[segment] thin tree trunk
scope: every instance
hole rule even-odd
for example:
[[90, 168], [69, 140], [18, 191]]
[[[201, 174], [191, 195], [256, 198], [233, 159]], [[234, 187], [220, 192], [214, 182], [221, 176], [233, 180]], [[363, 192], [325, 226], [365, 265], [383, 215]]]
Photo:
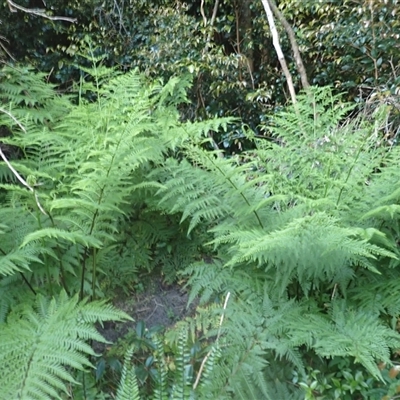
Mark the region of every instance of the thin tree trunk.
[[293, 29], [277, 6], [274, 0], [268, 0], [273, 13], [283, 26], [288, 36], [292, 49], [297, 68], [299, 73], [303, 88], [308, 89], [310, 85], [309, 84], [306, 72], [301, 56], [298, 44], [296, 39], [294, 30]]
[[[253, 47], [251, 44], [253, 40], [253, 23], [251, 9], [251, 4], [252, 0], [239, 0], [238, 3], [241, 4], [238, 10], [240, 19], [239, 26], [240, 38], [238, 39], [242, 41], [241, 51], [245, 56], [247, 60], [248, 68], [251, 75], [254, 73], [254, 52]], [[240, 44], [238, 41], [238, 49], [240, 48]]]
[[[209, 25], [209, 31], [206, 38], [206, 42], [205, 46], [203, 50], [203, 55], [208, 53], [210, 46], [212, 35], [212, 29], [214, 25], [216, 18], [218, 10], [219, 4], [219, 0], [215, 0], [213, 11]], [[221, 152], [219, 147], [215, 140], [214, 141], [213, 135], [211, 131], [208, 131], [208, 137], [210, 138], [211, 144], [214, 150], [218, 151], [218, 156], [222, 158], [224, 157], [223, 151]], [[200, 11], [203, 18], [204, 27], [208, 27], [208, 21], [204, 11], [204, 0], [201, 0]], [[204, 105], [203, 103], [203, 107], [205, 107]]]
[[273, 43], [276, 52], [283, 71], [286, 78], [288, 87], [291, 97], [293, 104], [297, 103], [296, 95], [293, 83], [293, 80], [289, 70], [282, 50], [280, 44], [278, 32], [276, 28], [274, 17], [269, 1], [270, 0], [261, 0], [264, 7], [267, 17], [270, 28], [270, 31], [272, 35]]

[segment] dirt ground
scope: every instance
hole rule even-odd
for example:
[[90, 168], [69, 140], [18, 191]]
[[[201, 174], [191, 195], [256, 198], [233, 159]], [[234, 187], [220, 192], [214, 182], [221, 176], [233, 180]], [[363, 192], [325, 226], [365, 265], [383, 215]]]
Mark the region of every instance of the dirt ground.
[[[178, 284], [169, 285], [163, 284], [161, 280], [152, 276], [152, 282], [149, 284], [144, 292], [133, 294], [130, 296], [122, 296], [113, 303], [117, 308], [123, 310], [135, 320], [123, 323], [113, 322], [104, 324], [104, 326], [98, 328], [99, 332], [109, 341], [114, 343], [121, 337], [127, 334], [130, 330], [134, 330], [137, 322], [144, 321], [146, 328], [161, 327], [167, 328], [174, 325], [178, 321], [183, 319], [188, 315], [194, 315], [195, 304], [193, 304], [187, 309], [188, 295]], [[95, 352], [103, 352], [105, 346], [96, 343]]]

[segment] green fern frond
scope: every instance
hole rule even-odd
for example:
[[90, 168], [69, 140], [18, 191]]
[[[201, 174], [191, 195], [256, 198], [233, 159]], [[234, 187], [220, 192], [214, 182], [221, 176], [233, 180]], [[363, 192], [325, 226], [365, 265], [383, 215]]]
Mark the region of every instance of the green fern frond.
[[22, 248], [33, 241], [38, 241], [43, 239], [52, 238], [59, 240], [64, 240], [68, 242], [74, 243], [79, 243], [87, 247], [94, 247], [98, 248], [101, 247], [101, 242], [92, 236], [80, 234], [72, 232], [68, 232], [60, 229], [52, 228], [44, 228], [46, 229], [38, 230], [27, 235], [21, 245]]
[[122, 371], [121, 378], [118, 388], [116, 396], [116, 400], [140, 400], [139, 391], [135, 370], [134, 366], [131, 365], [131, 360], [133, 352], [133, 349], [130, 349], [126, 354], [124, 359], [124, 363]]
[[66, 391], [65, 382], [76, 383], [71, 373], [70, 368], [82, 370], [91, 366], [88, 356], [94, 355], [92, 348], [85, 342], [89, 340], [106, 342], [93, 326], [95, 322], [130, 319], [126, 314], [102, 302], [87, 303], [87, 301], [79, 303], [77, 296], [69, 299], [64, 291], [56, 298], [49, 300], [42, 296], [38, 295], [36, 302], [30, 306], [26, 304], [13, 310], [7, 319], [0, 332], [0, 356], [2, 360], [0, 367], [2, 382], [0, 389], [0, 397], [6, 399], [60, 399], [60, 392]]
[[158, 366], [158, 370], [157, 379], [155, 383], [155, 386], [152, 397], [152, 400], [168, 400], [169, 396], [168, 389], [169, 391], [168, 382], [169, 384], [168, 377], [168, 368], [165, 361], [164, 354], [164, 349], [162, 341], [156, 336], [152, 337], [155, 348], [154, 356], [155, 354], [155, 360]]
[[390, 349], [397, 348], [400, 344], [400, 336], [396, 331], [389, 328], [377, 319], [374, 314], [368, 312], [364, 309], [356, 310], [346, 307], [345, 301], [337, 301], [332, 304], [330, 314], [332, 319], [330, 320], [325, 317], [309, 314], [300, 319], [292, 320], [288, 323], [294, 327], [294, 324], [298, 324], [296, 330], [298, 333], [302, 332], [305, 336], [313, 338], [312, 347], [319, 354], [326, 357], [340, 356], [345, 357], [349, 356], [354, 357], [355, 362], [360, 363], [376, 378], [382, 379], [381, 373], [377, 365], [378, 362], [385, 362], [390, 364]]
[[366, 310], [373, 315], [387, 315], [395, 319], [400, 313], [400, 300], [398, 294], [400, 283], [400, 279], [394, 271], [390, 272], [387, 271], [384, 275], [379, 277], [381, 279], [373, 281], [364, 279], [362, 282], [362, 290], [354, 289], [349, 290], [349, 296], [357, 307]]
[[[5, 66], [2, 70], [2, 76], [0, 80], [0, 101], [7, 104], [12, 110], [13, 115], [19, 120], [26, 129], [38, 123], [52, 123], [58, 120], [69, 108], [68, 96], [58, 96], [54, 90], [54, 85], [49, 84], [45, 73], [34, 73], [32, 68], [28, 67], [9, 67]], [[7, 125], [12, 128], [19, 129], [14, 123], [5, 121]]]
[[234, 393], [233, 398], [236, 400], [257, 400], [261, 399], [270, 400], [276, 400], [276, 398], [271, 397], [264, 375], [260, 372], [249, 371], [250, 373], [245, 373], [241, 370], [238, 376], [233, 389]]
[[355, 265], [359, 265], [372, 271], [378, 272], [377, 268], [368, 259], [374, 259], [378, 256], [391, 257], [397, 257], [392, 252], [367, 242], [363, 239], [358, 239], [360, 230], [340, 227], [335, 219], [323, 213], [316, 214], [294, 220], [281, 230], [265, 234], [262, 230], [245, 231], [239, 230], [214, 240], [215, 244], [226, 243], [233, 243], [231, 260], [227, 263], [229, 267], [246, 262], [254, 262], [260, 267], [267, 271], [279, 268], [281, 277], [277, 278], [276, 282], [283, 290], [295, 276], [306, 290], [306, 282], [316, 282], [327, 279], [332, 280], [341, 270]]
[[174, 376], [174, 383], [171, 389], [171, 397], [177, 400], [184, 400], [192, 397], [192, 390], [191, 386], [193, 379], [193, 367], [190, 363], [190, 355], [189, 351], [187, 347], [187, 333], [186, 329], [183, 329], [179, 337], [177, 350], [176, 363], [176, 370]]

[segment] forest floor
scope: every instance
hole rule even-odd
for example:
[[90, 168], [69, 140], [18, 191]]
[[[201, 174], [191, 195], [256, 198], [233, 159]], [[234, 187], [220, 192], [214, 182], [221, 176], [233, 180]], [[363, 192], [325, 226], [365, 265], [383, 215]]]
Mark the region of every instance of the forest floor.
[[[189, 315], [193, 315], [196, 307], [196, 302], [193, 302], [188, 308], [188, 294], [178, 283], [170, 284], [165, 284], [160, 277], [152, 276], [151, 281], [142, 292], [135, 293], [131, 295], [122, 295], [113, 302], [115, 307], [125, 312], [132, 317], [135, 321], [121, 322], [114, 322], [106, 323], [97, 330], [110, 342], [115, 343], [119, 339], [123, 337], [129, 332], [135, 330], [136, 325], [139, 321], [143, 321], [147, 329], [161, 329], [171, 327], [177, 322]], [[101, 352], [106, 348], [99, 344], [94, 351]]]

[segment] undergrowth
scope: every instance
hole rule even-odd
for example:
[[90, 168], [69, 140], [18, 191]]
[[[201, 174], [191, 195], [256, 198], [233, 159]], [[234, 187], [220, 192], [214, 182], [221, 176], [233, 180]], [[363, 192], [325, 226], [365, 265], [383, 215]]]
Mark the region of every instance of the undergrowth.
[[[229, 128], [229, 118], [194, 123], [181, 121], [178, 110], [190, 81], [184, 78], [150, 83], [136, 71], [121, 75], [101, 66], [101, 60], [92, 57], [93, 68], [81, 68], [85, 76], [71, 95], [61, 95], [39, 75], [28, 69], [5, 67], [0, 72], [1, 109], [0, 168], [0, 288], [1, 360], [0, 397], [17, 399], [108, 398], [111, 389], [95, 382], [91, 369], [96, 357], [88, 341], [102, 341], [94, 326], [103, 321], [130, 318], [104, 302], [124, 290], [128, 295], [150, 272], [158, 271], [167, 282], [185, 281], [191, 300], [201, 300], [197, 315], [181, 321], [168, 333], [147, 337], [146, 356], [136, 357], [137, 347], [127, 349], [119, 389], [114, 391], [118, 399], [261, 399], [377, 398], [396, 396], [396, 351], [400, 345], [397, 327], [399, 311], [399, 190], [398, 147], [385, 146], [380, 135], [384, 113], [376, 111], [374, 123], [358, 118], [342, 123], [352, 108], [327, 88], [314, 88], [299, 98], [299, 105], [277, 114], [266, 128], [266, 138], [249, 137], [254, 149], [229, 158], [220, 151], [210, 151], [210, 132]], [[148, 371], [147, 379], [140, 379], [139, 369]]]

